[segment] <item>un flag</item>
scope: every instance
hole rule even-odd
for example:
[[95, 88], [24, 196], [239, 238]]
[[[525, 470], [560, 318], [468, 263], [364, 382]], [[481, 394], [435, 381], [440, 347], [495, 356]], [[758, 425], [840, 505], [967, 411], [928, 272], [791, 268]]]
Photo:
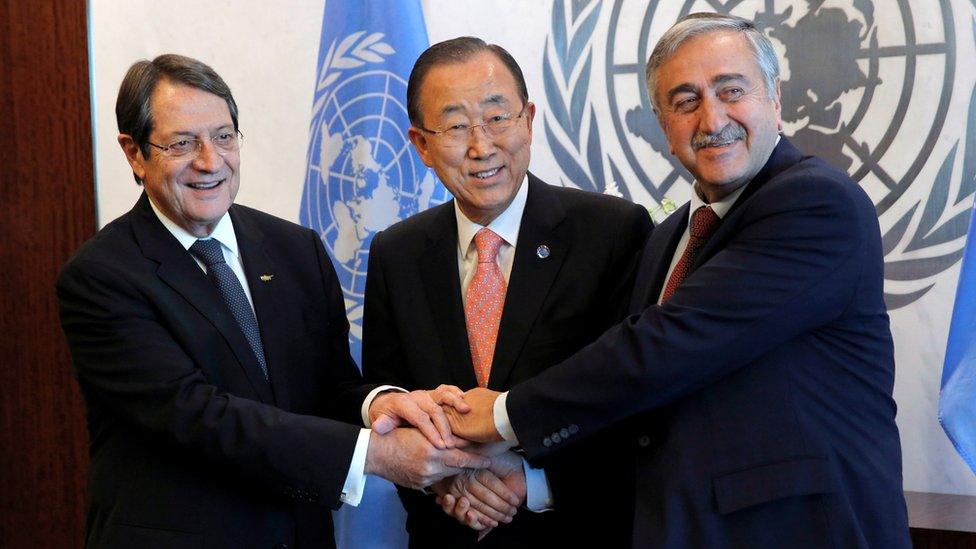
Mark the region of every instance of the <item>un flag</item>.
[[[406, 83], [413, 64], [429, 43], [419, 0], [327, 0], [324, 10], [304, 188], [299, 217], [301, 224], [316, 231], [330, 253], [345, 294], [346, 312], [351, 325], [350, 345], [355, 360], [360, 362], [364, 288], [369, 248], [373, 235], [394, 223], [428, 207], [446, 201], [447, 192], [432, 173], [421, 163], [407, 137]], [[406, 546], [403, 512], [392, 485], [378, 478], [370, 478], [366, 485], [366, 494], [358, 509], [347, 506], [335, 514], [337, 545], [344, 549]]]

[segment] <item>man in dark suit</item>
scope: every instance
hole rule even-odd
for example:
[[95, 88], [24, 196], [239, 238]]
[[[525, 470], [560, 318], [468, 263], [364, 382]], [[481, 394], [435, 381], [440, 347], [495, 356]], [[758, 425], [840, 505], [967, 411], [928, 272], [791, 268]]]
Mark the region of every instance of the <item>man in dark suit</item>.
[[[630, 292], [636, 260], [652, 224], [645, 209], [622, 199], [548, 185], [528, 172], [534, 105], [529, 100], [521, 70], [505, 49], [467, 36], [432, 46], [417, 60], [408, 83], [408, 108], [412, 124], [409, 135], [424, 163], [433, 168], [455, 199], [410, 218], [376, 235], [370, 249], [364, 316], [364, 373], [368, 380], [414, 389], [429, 388], [445, 383], [468, 389], [479, 385], [501, 390], [532, 377], [570, 355], [622, 318]], [[529, 471], [546, 491], [545, 475], [577, 479], [577, 483], [561, 483], [572, 489], [554, 492], [551, 503], [529, 501], [530, 508], [553, 507], [552, 513], [519, 512], [512, 523], [496, 526], [477, 547], [521, 547], [587, 544], [588, 533], [598, 534], [592, 541], [626, 533], [630, 527], [625, 495], [619, 484], [606, 485], [596, 475], [580, 476], [588, 470], [612, 467], [609, 456], [620, 457], [609, 439], [547, 464], [545, 473]], [[441, 512], [432, 495], [401, 489], [411, 547], [475, 547], [477, 535]], [[515, 457], [508, 485], [524, 492], [522, 459]], [[483, 257], [482, 236], [497, 238], [490, 257]], [[580, 532], [580, 521], [599, 521], [600, 528]], [[489, 297], [475, 295], [495, 282], [498, 291]], [[493, 313], [482, 315], [486, 301]]]
[[[423, 393], [401, 393], [363, 384], [349, 353], [342, 295], [332, 266], [316, 233], [233, 202], [239, 185], [239, 144], [237, 107], [227, 85], [209, 66], [184, 56], [166, 55], [132, 65], [122, 84], [116, 108], [120, 131], [119, 142], [144, 193], [132, 210], [104, 228], [67, 263], [57, 283], [62, 322], [86, 404], [91, 442], [87, 547], [179, 548], [184, 547], [325, 547], [334, 545], [329, 508], [358, 503], [366, 474], [376, 474], [410, 486], [424, 486], [466, 466], [485, 467], [484, 461], [453, 448], [445, 418], [431, 411], [435, 400]], [[360, 426], [375, 419], [388, 432], [391, 423], [409, 421], [420, 426], [436, 447], [415, 429], [396, 429], [381, 436]]]
[[532, 460], [543, 459], [629, 417], [637, 450], [633, 544], [637, 547], [910, 547], [902, 490], [900, 449], [892, 392], [894, 372], [892, 344], [883, 296], [883, 262], [877, 217], [870, 199], [849, 177], [816, 158], [803, 155], [777, 133], [781, 126], [777, 56], [768, 39], [745, 19], [714, 14], [694, 14], [683, 19], [663, 35], [647, 63], [648, 87], [672, 151], [695, 177], [695, 197], [654, 231], [642, 255], [630, 316], [573, 357], [501, 396], [483, 389], [466, 394], [471, 413], [451, 413], [455, 432], [472, 439], [518, 441]]

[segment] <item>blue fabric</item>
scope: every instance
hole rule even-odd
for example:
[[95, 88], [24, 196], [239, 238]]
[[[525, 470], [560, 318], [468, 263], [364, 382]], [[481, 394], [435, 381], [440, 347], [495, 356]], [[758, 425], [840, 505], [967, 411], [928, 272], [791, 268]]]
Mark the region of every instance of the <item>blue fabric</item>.
[[268, 379], [268, 371], [259, 328], [253, 311], [240, 281], [225, 260], [220, 242], [213, 238], [197, 240], [190, 248], [190, 252], [201, 260], [206, 265], [209, 277], [217, 287], [245, 336], [259, 363], [264, 376]]
[[[368, 251], [373, 234], [437, 201], [443, 190], [433, 190], [435, 179], [418, 159], [407, 137], [406, 82], [415, 61], [429, 44], [420, 0], [326, 0], [324, 10], [309, 133], [308, 165], [299, 216], [300, 223], [316, 231], [330, 254], [346, 299], [346, 313], [351, 323], [350, 352], [358, 362], [361, 356], [361, 327]], [[341, 549], [406, 547], [405, 515], [391, 483], [371, 476], [359, 507], [344, 506], [334, 514], [337, 546]]]
[[974, 336], [976, 325], [976, 242], [973, 237], [976, 232], [976, 216], [972, 216], [955, 300], [942, 375], [939, 409], [939, 419], [947, 435], [970, 468], [976, 473], [976, 340]]

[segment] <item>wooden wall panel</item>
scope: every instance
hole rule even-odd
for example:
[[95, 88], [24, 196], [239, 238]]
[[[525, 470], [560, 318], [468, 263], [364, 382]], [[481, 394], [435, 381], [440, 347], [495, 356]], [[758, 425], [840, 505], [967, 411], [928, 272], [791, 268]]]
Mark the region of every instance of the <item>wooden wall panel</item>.
[[70, 361], [58, 320], [53, 285], [57, 272], [73, 251], [96, 230], [87, 44], [87, 16], [85, 0], [50, 0], [38, 1], [0, 0], [0, 461], [0, 547], [79, 547], [84, 531], [84, 476], [87, 466], [87, 443], [82, 402], [70, 372]]

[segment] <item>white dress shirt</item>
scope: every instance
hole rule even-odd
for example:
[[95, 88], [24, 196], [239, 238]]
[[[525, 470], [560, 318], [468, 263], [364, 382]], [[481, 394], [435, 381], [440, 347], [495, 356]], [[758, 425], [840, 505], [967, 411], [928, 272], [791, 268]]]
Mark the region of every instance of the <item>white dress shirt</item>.
[[[343, 502], [356, 507], [361, 500], [365, 486], [365, 464], [369, 441], [370, 429], [362, 429], [359, 433], [347, 476], [345, 480], [340, 498]], [[239, 280], [253, 312], [253, 302], [244, 272], [243, 263], [231, 217], [225, 213], [218, 222], [211, 234], [207, 238], [215, 238], [220, 242], [225, 261]], [[154, 212], [162, 224], [180, 243], [187, 251], [198, 239], [163, 214], [150, 197], [150, 203]], [[377, 393], [394, 388], [390, 386], [380, 386], [369, 393], [364, 401], [361, 410], [364, 425], [369, 425], [368, 416], [368, 408]], [[206, 265], [194, 255], [190, 254], [204, 272], [207, 272]]]
[[[509, 206], [486, 226], [472, 222], [463, 213], [455, 199], [455, 210], [458, 234], [458, 263], [461, 286], [462, 300], [475, 273], [478, 260], [477, 249], [473, 242], [474, 237], [479, 230], [486, 227], [504, 239], [495, 258], [507, 285], [510, 279], [521, 221], [527, 198], [528, 189], [527, 175]], [[551, 490], [544, 470], [534, 468], [523, 459], [523, 470], [525, 474], [527, 491], [526, 507], [535, 513], [552, 509]]]

